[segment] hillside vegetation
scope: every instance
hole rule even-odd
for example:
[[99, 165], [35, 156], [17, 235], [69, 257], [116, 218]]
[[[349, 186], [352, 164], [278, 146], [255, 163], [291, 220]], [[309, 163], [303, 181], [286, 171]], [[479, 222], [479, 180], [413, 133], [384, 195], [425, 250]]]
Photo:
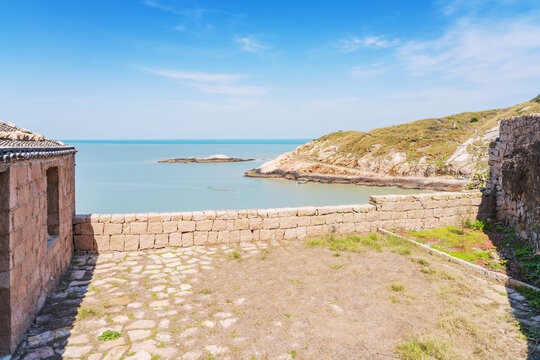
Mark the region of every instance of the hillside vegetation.
[[[445, 117], [420, 120], [409, 123], [375, 129], [368, 132], [351, 131], [331, 133], [298, 148], [295, 154], [308, 160], [355, 168], [361, 167], [363, 159], [374, 161], [387, 159], [397, 167], [388, 169], [388, 175], [407, 175], [407, 166], [399, 166], [407, 162], [415, 174], [427, 176], [437, 175], [470, 176], [487, 168], [487, 150], [490, 142], [498, 136], [498, 123], [503, 118], [540, 112], [540, 95], [530, 101], [507, 108], [462, 113]], [[413, 169], [424, 168], [419, 172]]]
[[488, 145], [499, 136], [499, 121], [504, 118], [540, 112], [540, 95], [531, 100], [508, 108], [461, 113], [444, 117], [420, 120], [409, 123], [375, 129], [368, 132], [350, 131], [332, 133], [302, 145], [292, 152], [286, 153], [246, 173], [247, 176], [266, 177], [282, 177], [312, 181], [331, 182], [349, 182], [361, 184], [394, 185], [406, 187], [441, 188], [441, 180], [451, 184], [448, 188], [457, 189], [466, 185], [468, 179], [474, 179], [468, 186], [478, 187], [488, 177]]

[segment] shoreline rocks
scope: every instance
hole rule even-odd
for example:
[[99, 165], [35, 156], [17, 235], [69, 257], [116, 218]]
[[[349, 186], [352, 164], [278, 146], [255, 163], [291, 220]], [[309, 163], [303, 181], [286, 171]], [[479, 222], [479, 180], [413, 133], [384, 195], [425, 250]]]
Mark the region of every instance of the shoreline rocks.
[[289, 152], [281, 155], [275, 159], [265, 163], [259, 167], [246, 172], [244, 176], [248, 177], [267, 178], [282, 178], [299, 181], [307, 181], [325, 183], [351, 184], [377, 186], [394, 186], [409, 189], [420, 189], [450, 191], [462, 191], [468, 182], [468, 179], [458, 179], [447, 176], [428, 177], [412, 176], [397, 176], [387, 175], [318, 162], [309, 161], [296, 157], [294, 152]]
[[158, 160], [159, 163], [216, 163], [237, 162], [242, 162], [253, 161], [256, 159], [232, 158], [225, 155], [220, 154], [216, 154], [209, 157], [203, 158], [194, 157], [182, 158], [176, 158], [170, 159]]

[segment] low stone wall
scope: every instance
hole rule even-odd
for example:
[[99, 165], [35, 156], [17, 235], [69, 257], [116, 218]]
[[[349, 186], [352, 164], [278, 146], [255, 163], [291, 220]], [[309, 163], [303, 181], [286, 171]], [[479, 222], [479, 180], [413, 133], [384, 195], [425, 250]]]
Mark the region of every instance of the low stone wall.
[[201, 211], [172, 213], [104, 214], [76, 215], [74, 219], [74, 234], [75, 250], [86, 252], [127, 251], [168, 247], [186, 247], [196, 245], [222, 244], [255, 241], [272, 241], [316, 238], [334, 234], [341, 235], [370, 233], [380, 228], [393, 229], [415, 229], [433, 227], [450, 224], [459, 224], [467, 218], [488, 217], [491, 201], [479, 192], [443, 193], [408, 195], [371, 196], [369, 204], [359, 205], [265, 209]]
[[488, 188], [497, 197], [496, 208], [498, 219], [514, 229], [536, 249], [540, 250], [540, 120], [540, 114], [531, 114], [501, 120], [499, 138], [492, 143], [489, 151], [490, 179]]

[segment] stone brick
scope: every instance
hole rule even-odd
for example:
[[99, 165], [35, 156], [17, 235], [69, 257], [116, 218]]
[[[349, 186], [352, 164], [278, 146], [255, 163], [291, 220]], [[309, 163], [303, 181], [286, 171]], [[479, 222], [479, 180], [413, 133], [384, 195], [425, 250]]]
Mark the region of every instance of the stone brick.
[[154, 248], [162, 248], [167, 246], [169, 241], [169, 234], [155, 234], [155, 239]]
[[227, 226], [227, 224], [226, 220], [218, 219], [213, 221], [212, 230], [213, 231], [221, 231], [226, 230]]
[[194, 239], [194, 245], [205, 245], [208, 239], [208, 231], [197, 231], [193, 233]]
[[126, 235], [125, 238], [124, 247], [124, 251], [131, 251], [138, 250], [139, 246], [139, 235]]
[[322, 225], [314, 225], [306, 227], [307, 234], [307, 238], [319, 238], [323, 236], [324, 234]]
[[249, 228], [253, 230], [258, 230], [262, 228], [263, 220], [262, 218], [250, 218], [249, 221]]
[[218, 243], [223, 244], [228, 244], [230, 240], [230, 235], [229, 231], [219, 231], [218, 234]]
[[75, 235], [74, 238], [75, 249], [79, 251], [95, 250], [94, 240], [94, 237], [91, 235]]
[[247, 218], [243, 218], [241, 219], [236, 219], [234, 225], [236, 230], [245, 230], [249, 229], [250, 224], [250, 220]]
[[296, 216], [292, 216], [288, 217], [284, 217], [280, 218], [280, 228], [284, 229], [288, 229], [297, 227], [298, 223], [298, 220]]
[[217, 244], [218, 242], [218, 232], [216, 231], [210, 231], [208, 234], [208, 238], [207, 243], [210, 244]]
[[103, 233], [106, 235], [117, 235], [122, 234], [123, 224], [121, 223], [107, 223], [105, 224], [104, 225], [104, 229]]
[[153, 235], [140, 235], [139, 238], [139, 247], [141, 250], [146, 249], [150, 249], [154, 247], [155, 237], [155, 235], [151, 234]]
[[178, 231], [183, 232], [190, 232], [195, 231], [196, 225], [197, 224], [193, 221], [179, 221], [178, 224]]
[[148, 223], [147, 232], [149, 234], [162, 234], [163, 232], [163, 224], [160, 220], [159, 222], [150, 222]]
[[252, 232], [249, 230], [241, 230], [240, 233], [240, 241], [243, 242], [247, 242], [252, 241]]
[[146, 222], [132, 222], [130, 225], [130, 233], [133, 234], [147, 234], [148, 223]]
[[[311, 222], [311, 225], [320, 225], [325, 224], [326, 220], [324, 216], [314, 216], [310, 218]], [[309, 234], [309, 231], [308, 232]]]
[[194, 237], [193, 232], [190, 232], [186, 233], [182, 233], [182, 247], [194, 246]]
[[95, 237], [96, 249], [98, 252], [103, 251], [109, 251], [110, 249], [110, 239], [109, 235], [98, 235], [96, 236]]
[[280, 219], [276, 217], [271, 217], [273, 218], [265, 218], [263, 219], [263, 223], [262, 225], [263, 229], [275, 229], [279, 228], [280, 224]]
[[178, 229], [178, 222], [176, 221], [165, 221], [163, 224], [163, 232], [166, 233], [172, 233], [177, 231]]
[[240, 231], [238, 230], [233, 230], [229, 232], [229, 243], [239, 243], [240, 241]]
[[285, 229], [284, 237], [286, 240], [290, 240], [297, 239], [298, 237], [298, 229], [294, 228], [287, 228], [289, 229]]
[[274, 240], [275, 238], [275, 231], [273, 230], [261, 229], [259, 232], [259, 236], [261, 241], [267, 241]]
[[113, 251], [123, 251], [124, 249], [125, 235], [111, 235], [110, 238], [110, 250]]
[[170, 233], [169, 236], [169, 246], [177, 247], [181, 247], [182, 245], [181, 237], [181, 233]]
[[213, 220], [204, 220], [200, 221], [197, 221], [196, 226], [196, 231], [208, 231], [212, 229], [213, 224]]

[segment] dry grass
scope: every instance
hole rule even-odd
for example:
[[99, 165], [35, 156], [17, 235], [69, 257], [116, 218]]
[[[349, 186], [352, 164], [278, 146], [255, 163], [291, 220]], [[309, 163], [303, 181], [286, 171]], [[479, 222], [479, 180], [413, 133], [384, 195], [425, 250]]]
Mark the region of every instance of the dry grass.
[[[477, 133], [481, 133], [497, 125], [497, 122], [503, 118], [514, 116], [540, 112], [540, 103], [536, 97], [530, 101], [507, 108], [473, 112], [466, 112], [445, 117], [420, 120], [409, 123], [375, 129], [368, 132], [350, 131], [332, 133], [319, 138], [315, 143], [325, 142], [325, 146], [338, 145], [338, 153], [334, 156], [360, 158], [370, 152], [375, 156], [386, 155], [393, 151], [403, 152], [407, 154], [407, 161], [416, 161], [425, 156], [428, 162], [435, 164], [441, 164], [453, 154], [458, 146]], [[482, 144], [473, 148], [477, 152], [487, 152], [487, 144]], [[311, 146], [306, 146], [303, 151], [311, 150]], [[478, 119], [472, 123], [471, 119]]]

